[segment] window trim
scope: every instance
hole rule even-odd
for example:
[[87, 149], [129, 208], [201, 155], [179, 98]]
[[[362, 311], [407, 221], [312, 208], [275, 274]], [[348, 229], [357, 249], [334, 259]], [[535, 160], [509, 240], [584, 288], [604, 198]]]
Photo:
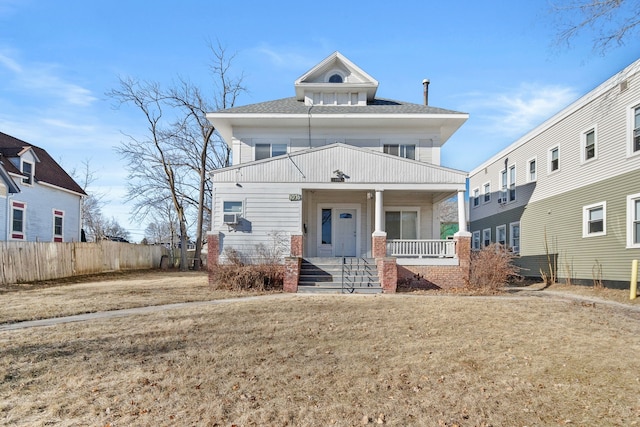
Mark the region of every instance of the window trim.
[[385, 206], [384, 211], [384, 215], [385, 233], [386, 231], [386, 218], [387, 212], [400, 212], [402, 217], [402, 212], [416, 212], [416, 238], [417, 240], [421, 239], [421, 226], [420, 222], [421, 214], [421, 208], [417, 206]]
[[[486, 228], [482, 230], [482, 234], [481, 247], [483, 248], [488, 246], [492, 243], [492, 239], [491, 228]], [[488, 234], [488, 239], [487, 238], [487, 232]], [[487, 243], [487, 239], [489, 243]]]
[[480, 191], [478, 187], [477, 187], [472, 190], [472, 194], [471, 198], [473, 199], [471, 202], [473, 208], [477, 208], [479, 205], [479, 195], [480, 195], [479, 191]]
[[635, 221], [634, 218], [634, 206], [636, 201], [640, 200], [640, 193], [636, 193], [627, 196], [627, 216], [626, 220], [627, 236], [627, 249], [640, 248], [640, 234], [638, 237], [638, 242], [634, 242], [633, 227]]
[[[490, 181], [483, 184], [483, 202], [484, 204], [492, 202], [491, 201], [491, 183]], [[487, 191], [488, 188], [488, 193]]]
[[637, 109], [640, 110], [640, 103], [636, 102], [628, 107], [627, 114], [627, 157], [637, 156], [640, 155], [640, 150], [634, 150], [634, 130], [635, 113]]
[[472, 232], [472, 250], [480, 250], [480, 246], [481, 240], [480, 231], [478, 230]]
[[[289, 145], [286, 143], [255, 143], [254, 146], [254, 161], [263, 160], [275, 157], [273, 153], [273, 149], [274, 145], [279, 146], [284, 146], [285, 148], [284, 153], [282, 154], [278, 154], [278, 156], [288, 154], [289, 152]], [[262, 146], [269, 146], [269, 156], [267, 157], [262, 158], [258, 159], [257, 156], [257, 148], [259, 145]]]
[[[581, 163], [588, 163], [597, 160], [598, 156], [598, 139], [597, 126], [595, 125], [582, 132], [580, 138], [580, 153]], [[593, 133], [594, 137], [594, 153], [593, 157], [587, 159], [586, 156], [587, 141], [587, 137], [589, 133]]]
[[498, 203], [503, 204], [507, 204], [508, 190], [508, 169], [506, 168], [500, 170], [498, 179], [500, 191], [499, 194]]
[[[534, 156], [534, 157], [527, 160], [526, 179], [526, 183], [537, 182], [538, 168], [537, 156]], [[534, 163], [535, 165], [535, 169], [534, 176], [535, 177], [531, 178], [531, 164]]]
[[[520, 254], [521, 246], [521, 234], [520, 221], [514, 221], [516, 222], [511, 222], [509, 225], [509, 247], [515, 255], [516, 254]], [[519, 245], [515, 246], [516, 249], [512, 249], [514, 248], [514, 236], [513, 229], [517, 226], [519, 231], [518, 241]]]
[[[382, 149], [383, 153], [411, 160], [416, 160], [417, 148], [417, 144], [388, 144], [382, 143]], [[413, 158], [407, 156], [407, 147], [413, 147]], [[387, 151], [389, 146], [389, 148], [397, 146], [398, 154], [391, 153]]]
[[28, 186], [33, 186], [35, 178], [35, 163], [21, 159], [21, 161], [20, 170], [23, 175], [25, 174], [24, 168], [25, 164], [26, 164], [30, 165], [31, 169], [30, 173], [27, 177], [23, 177], [21, 181], [22, 183]]
[[[52, 210], [53, 217], [53, 221], [52, 240], [55, 242], [64, 242], [64, 211], [57, 209]], [[60, 228], [61, 232], [58, 234], [56, 234], [56, 221], [57, 217], [61, 219], [61, 223]]]
[[515, 202], [517, 199], [517, 193], [516, 191], [517, 187], [516, 183], [517, 179], [517, 171], [516, 166], [517, 165], [513, 164], [508, 167], [507, 181], [508, 181], [507, 193], [508, 203]]
[[[26, 218], [27, 204], [24, 202], [12, 201], [11, 204], [10, 231], [10, 240], [26, 240]], [[14, 211], [22, 211], [22, 220], [21, 218], [22, 225], [21, 230], [14, 230]]]
[[[547, 168], [548, 166], [547, 173], [549, 175], [554, 174], [559, 172], [560, 170], [560, 145], [556, 145], [548, 149], [548, 157]], [[552, 169], [552, 163], [553, 151], [557, 149], [557, 167], [556, 169]]]
[[[500, 244], [504, 247], [506, 247], [507, 243], [507, 232], [506, 223], [495, 227], [496, 231], [496, 243]], [[504, 234], [504, 241], [502, 244], [499, 240], [500, 231], [501, 229]]]
[[[582, 218], [583, 230], [583, 238], [595, 237], [599, 236], [603, 236], [607, 234], [606, 220], [607, 216], [606, 201], [601, 202], [583, 206], [583, 214]], [[603, 231], [599, 232], [589, 233], [589, 226], [590, 222], [589, 215], [590, 212], [598, 208], [602, 208], [602, 215]]]
[[[221, 214], [220, 218], [221, 222], [221, 225], [225, 225], [224, 216], [226, 214], [238, 214], [238, 218], [245, 218], [245, 211], [246, 205], [245, 200], [231, 199], [226, 200], [222, 200], [221, 204], [222, 204]], [[225, 207], [225, 203], [240, 203], [241, 207], [240, 212], [232, 211], [227, 211]]]

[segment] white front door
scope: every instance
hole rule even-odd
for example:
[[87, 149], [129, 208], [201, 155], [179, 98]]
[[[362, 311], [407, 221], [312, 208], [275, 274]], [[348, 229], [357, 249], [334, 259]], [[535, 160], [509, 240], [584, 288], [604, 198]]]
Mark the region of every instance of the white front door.
[[351, 257], [356, 256], [357, 228], [357, 209], [335, 209], [335, 235], [334, 256], [341, 257]]

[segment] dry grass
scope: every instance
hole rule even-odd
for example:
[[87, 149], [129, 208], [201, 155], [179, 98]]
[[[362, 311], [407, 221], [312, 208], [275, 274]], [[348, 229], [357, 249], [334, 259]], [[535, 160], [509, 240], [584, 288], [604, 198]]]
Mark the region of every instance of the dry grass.
[[239, 302], [138, 316], [0, 333], [0, 424], [27, 426], [57, 425], [136, 426], [178, 425], [219, 426], [349, 426], [380, 423], [397, 426], [548, 426], [561, 425], [592, 426], [628, 426], [640, 423], [640, 375], [633, 365], [640, 348], [640, 319], [637, 312], [549, 299], [510, 297], [393, 296], [298, 297], [265, 301]]
[[624, 290], [599, 287], [574, 285], [558, 284], [553, 284], [547, 290], [573, 294], [581, 297], [594, 298], [598, 298], [630, 305], [636, 305], [640, 306], [640, 298], [636, 298], [635, 300], [630, 300], [630, 292], [628, 289]]
[[245, 295], [248, 293], [214, 290], [209, 286], [206, 272], [189, 272], [152, 270], [123, 273], [115, 273], [86, 277], [78, 277], [48, 282], [6, 286], [0, 289], [3, 307], [0, 313], [0, 323], [5, 323], [56, 317], [85, 313], [182, 302], [211, 300]]

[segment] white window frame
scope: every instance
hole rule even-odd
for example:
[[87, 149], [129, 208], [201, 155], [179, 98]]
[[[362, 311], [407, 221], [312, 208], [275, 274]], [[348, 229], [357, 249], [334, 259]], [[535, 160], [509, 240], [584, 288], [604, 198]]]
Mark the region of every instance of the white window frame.
[[[518, 254], [520, 253], [521, 245], [521, 232], [520, 223], [521, 222], [517, 221], [509, 224], [509, 246], [514, 254]], [[519, 234], [518, 239], [518, 245], [514, 245], [514, 233], [513, 231], [515, 227], [518, 227]]]
[[637, 194], [628, 195], [627, 198], [627, 248], [640, 248], [640, 235], [637, 236], [637, 242], [634, 242], [634, 235], [635, 215], [634, 209], [636, 201], [640, 201], [640, 193], [635, 193]]
[[[581, 133], [581, 140], [580, 144], [581, 150], [581, 162], [586, 163], [597, 160], [598, 156], [598, 143], [597, 138], [598, 140], [597, 126], [594, 125]], [[589, 133], [593, 133], [594, 137], [594, 156], [588, 159], [586, 158], [587, 138]]]
[[402, 217], [402, 212], [416, 212], [416, 240], [421, 238], [420, 230], [421, 230], [420, 222], [421, 212], [421, 208], [416, 206], [388, 206], [384, 208], [385, 218], [384, 217], [385, 226], [386, 231], [386, 218], [387, 212], [400, 212]]
[[492, 183], [488, 182], [484, 184], [483, 185], [483, 203], [489, 203], [491, 200], [491, 184]]
[[480, 241], [481, 243], [480, 236], [480, 232], [481, 231], [477, 230], [472, 233], [472, 250], [480, 250]]
[[[62, 242], [64, 238], [64, 216], [65, 212], [59, 209], [52, 209], [53, 218], [52, 241], [57, 242]], [[56, 234], [56, 221], [57, 217], [61, 219], [61, 232], [58, 234]]]
[[472, 191], [472, 199], [473, 199], [471, 204], [473, 208], [474, 208], [478, 207], [480, 203], [479, 202], [479, 188], [474, 188]]
[[[254, 160], [265, 160], [265, 159], [274, 157], [274, 146], [281, 146], [285, 148], [283, 154], [279, 154], [279, 155], [283, 155], [288, 153], [289, 152], [289, 148], [287, 143], [255, 143], [254, 146]], [[257, 159], [257, 149], [258, 145], [265, 146], [269, 145], [269, 156], [265, 158], [261, 159]]]
[[[505, 247], [506, 247], [507, 243], [507, 232], [506, 225], [504, 224], [502, 225], [496, 226], [496, 243], [500, 244]], [[503, 242], [500, 242], [500, 235], [502, 234], [504, 238]]]
[[482, 240], [481, 245], [483, 248], [488, 246], [492, 243], [491, 238], [491, 228], [487, 228], [482, 230]]
[[[224, 224], [224, 215], [227, 214], [238, 214], [239, 219], [240, 218], [244, 218], [245, 216], [245, 200], [231, 199], [227, 200], [223, 200], [222, 203], [222, 214], [220, 218], [221, 222], [221, 224]], [[224, 205], [228, 203], [240, 203], [240, 211], [228, 210], [226, 206]]]
[[513, 202], [517, 200], [516, 190], [517, 186], [516, 184], [517, 178], [517, 172], [516, 165], [514, 164], [508, 167], [507, 180], [508, 178], [508, 187], [507, 191], [508, 197], [508, 201], [509, 203]]
[[[386, 154], [393, 155], [404, 158], [412, 160], [416, 160], [417, 150], [417, 144], [383, 144], [383, 152]], [[413, 154], [414, 154], [413, 158], [407, 156], [407, 147], [413, 147]], [[397, 154], [395, 153], [389, 152], [391, 148], [397, 148]]]
[[[560, 170], [560, 147], [561, 146], [557, 145], [550, 148], [549, 147], [548, 154], [547, 171], [548, 175], [554, 174], [559, 172]], [[558, 164], [556, 169], [552, 169], [552, 159], [553, 151], [557, 150], [558, 155], [557, 156], [557, 164]]]
[[498, 202], [502, 204], [506, 204], [507, 202], [508, 186], [508, 169], [504, 169], [500, 171], [499, 176], [499, 180], [500, 190]]
[[640, 155], [640, 150], [634, 150], [634, 139], [635, 111], [639, 110], [640, 113], [640, 103], [634, 103], [628, 107], [627, 118], [627, 157], [635, 156]]
[[[11, 212], [9, 220], [10, 240], [26, 240], [26, 221], [27, 205], [25, 202], [13, 201], [11, 203]], [[22, 211], [22, 229], [18, 231], [14, 230], [14, 211]]]
[[[532, 157], [534, 158], [530, 158], [527, 162], [527, 168], [526, 172], [527, 180], [528, 183], [537, 181], [538, 168], [539, 166], [537, 161], [537, 157]], [[531, 170], [531, 163], [535, 164], [535, 170], [533, 175], [532, 177]]]
[[[583, 238], [593, 237], [606, 235], [606, 227], [607, 223], [606, 218], [607, 216], [606, 201], [588, 205], [583, 207]], [[602, 210], [603, 231], [599, 232], [589, 233], [590, 216], [590, 212], [599, 208], [603, 209]]]
[[22, 180], [22, 184], [29, 185], [27, 186], [31, 186], [34, 184], [35, 168], [35, 163], [29, 161], [21, 160], [21, 166], [20, 170], [23, 175], [25, 174], [24, 169], [25, 164], [26, 164], [30, 165], [31, 169], [31, 170], [27, 177], [23, 177]]

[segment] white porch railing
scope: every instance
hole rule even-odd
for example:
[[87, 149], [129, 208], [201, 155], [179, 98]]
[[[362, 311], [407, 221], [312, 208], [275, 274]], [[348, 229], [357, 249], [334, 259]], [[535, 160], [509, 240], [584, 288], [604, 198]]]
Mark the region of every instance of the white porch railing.
[[394, 257], [429, 258], [452, 258], [456, 256], [455, 240], [439, 240], [387, 240], [387, 255]]

